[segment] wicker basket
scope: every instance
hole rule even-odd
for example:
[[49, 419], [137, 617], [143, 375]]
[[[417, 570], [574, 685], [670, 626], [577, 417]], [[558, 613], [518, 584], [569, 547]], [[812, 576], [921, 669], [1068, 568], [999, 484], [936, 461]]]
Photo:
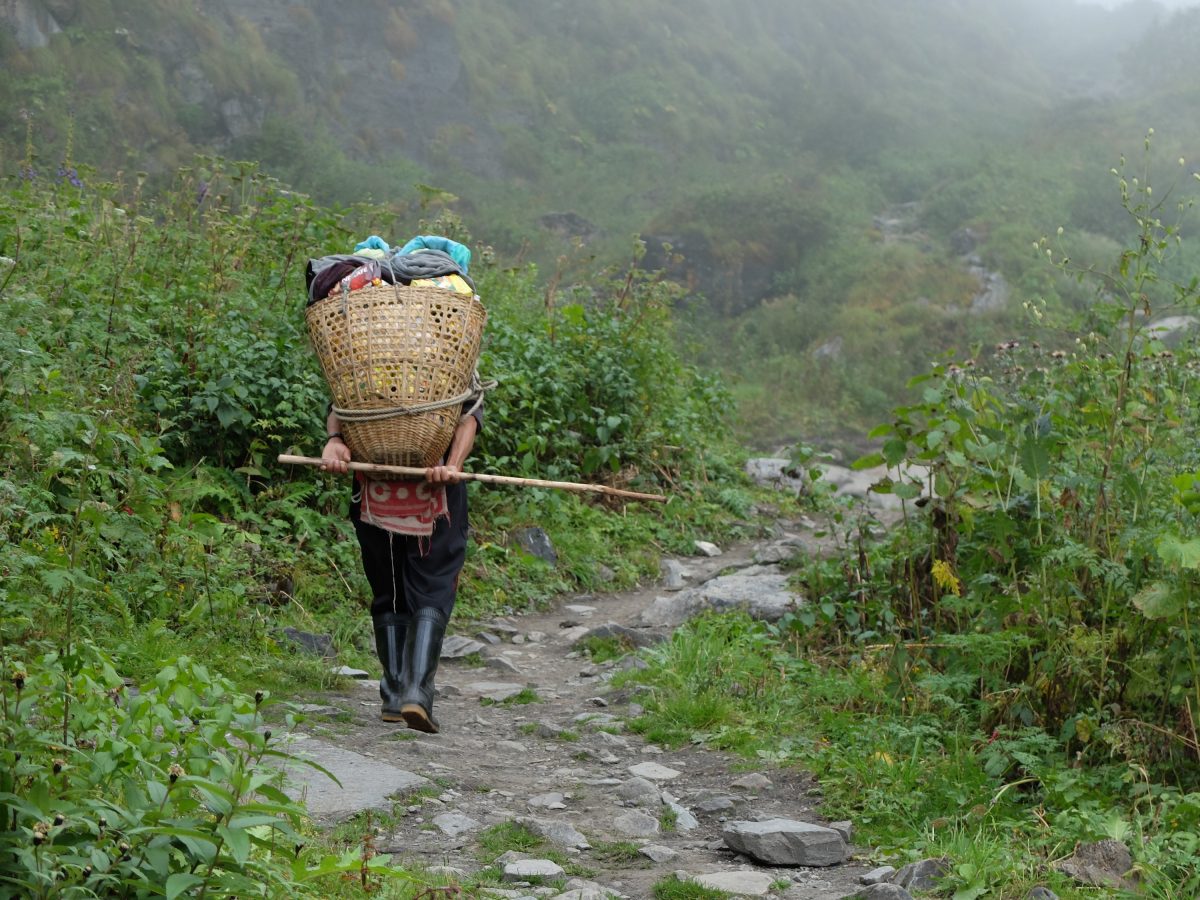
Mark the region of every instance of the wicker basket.
[[472, 392], [486, 314], [477, 297], [436, 287], [383, 284], [325, 298], [306, 307], [309, 334], [329, 386], [345, 440], [355, 460], [380, 464], [425, 467], [437, 465], [447, 450], [461, 413], [461, 404]]

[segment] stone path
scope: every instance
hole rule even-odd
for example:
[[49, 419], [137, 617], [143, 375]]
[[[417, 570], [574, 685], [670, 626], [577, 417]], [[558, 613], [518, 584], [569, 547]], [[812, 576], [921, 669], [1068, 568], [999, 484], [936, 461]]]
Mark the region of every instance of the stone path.
[[[635, 659], [594, 665], [576, 643], [597, 627], [628, 628], [651, 640], [667, 635], [676, 619], [661, 614], [667, 599], [676, 595], [692, 605], [720, 573], [748, 572], [776, 592], [782, 587], [769, 564], [795, 548], [820, 549], [812, 533], [798, 524], [772, 542], [729, 550], [719, 556], [677, 560], [664, 567], [664, 583], [625, 593], [568, 598], [551, 611], [489, 622], [447, 640], [446, 654], [476, 651], [471, 662], [444, 658], [439, 671], [436, 712], [443, 729], [440, 735], [425, 735], [379, 721], [376, 680], [354, 682], [344, 691], [313, 697], [309, 717], [291, 746], [339, 775], [341, 789], [313, 771], [303, 775], [310, 810], [330, 825], [366, 808], [389, 809], [391, 796], [402, 801], [375, 846], [403, 861], [473, 872], [498, 862], [479, 845], [479, 832], [498, 823], [516, 822], [536, 832], [588, 876], [568, 879], [566, 891], [521, 883], [529, 875], [561, 876], [560, 868], [537, 854], [510, 854], [499, 861], [512, 885], [487, 897], [650, 898], [655, 883], [674, 874], [745, 896], [772, 896], [797, 900], [835, 900], [864, 890], [860, 878], [873, 866], [856, 858], [847, 822], [831, 830], [816, 810], [820, 792], [807, 774], [791, 769], [754, 768], [735, 756], [694, 748], [663, 750], [626, 731], [623, 724], [638, 708], [607, 684], [613, 673]], [[540, 702], [510, 705], [497, 702], [526, 690], [535, 692]], [[765, 865], [755, 856], [785, 863]]]

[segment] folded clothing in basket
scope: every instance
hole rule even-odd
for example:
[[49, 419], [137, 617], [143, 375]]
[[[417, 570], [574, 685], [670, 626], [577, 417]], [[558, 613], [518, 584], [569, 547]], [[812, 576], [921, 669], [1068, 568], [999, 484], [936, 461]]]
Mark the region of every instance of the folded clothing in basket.
[[[445, 238], [434, 236], [420, 236], [411, 240], [400, 251], [389, 250], [378, 260], [385, 283], [409, 285], [416, 280], [459, 276], [474, 292], [474, 285], [467, 273], [471, 251], [463, 245]], [[306, 269], [306, 283], [309, 305], [327, 297], [336, 290], [342, 278], [361, 266], [372, 261], [371, 257], [356, 253], [331, 255], [309, 260]], [[372, 243], [369, 239], [359, 244], [358, 248], [376, 250], [387, 246], [381, 239], [376, 239], [383, 247], [363, 246]]]
[[399, 250], [399, 254], [408, 254], [423, 250], [433, 250], [442, 252], [450, 256], [460, 268], [463, 275], [467, 275], [471, 258], [471, 250], [463, 244], [441, 236], [427, 235], [413, 237]]

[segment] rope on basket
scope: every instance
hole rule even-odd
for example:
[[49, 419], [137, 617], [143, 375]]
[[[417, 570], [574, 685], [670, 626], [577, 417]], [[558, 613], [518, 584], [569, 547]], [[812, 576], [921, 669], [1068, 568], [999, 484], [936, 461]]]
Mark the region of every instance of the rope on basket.
[[358, 423], [377, 421], [404, 415], [416, 415], [461, 404], [475, 397], [475, 402], [466, 414], [472, 414], [482, 402], [484, 393], [495, 388], [499, 382], [493, 380], [486, 382], [481, 381], [476, 369], [471, 375], [471, 383], [467, 391], [456, 397], [443, 400], [427, 402], [406, 407], [395, 407], [379, 409], [347, 409], [336, 406], [331, 407], [341, 422]]

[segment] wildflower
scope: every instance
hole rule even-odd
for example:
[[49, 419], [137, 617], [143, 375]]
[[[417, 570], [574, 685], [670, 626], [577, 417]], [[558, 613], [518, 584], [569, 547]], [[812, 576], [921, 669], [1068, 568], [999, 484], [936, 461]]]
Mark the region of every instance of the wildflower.
[[935, 560], [932, 565], [932, 576], [935, 583], [944, 592], [957, 596], [961, 596], [961, 583], [949, 563], [944, 560]]
[[60, 164], [56, 174], [59, 179], [68, 181], [73, 186], [77, 188], [82, 188], [83, 184], [75, 167], [64, 164]]

